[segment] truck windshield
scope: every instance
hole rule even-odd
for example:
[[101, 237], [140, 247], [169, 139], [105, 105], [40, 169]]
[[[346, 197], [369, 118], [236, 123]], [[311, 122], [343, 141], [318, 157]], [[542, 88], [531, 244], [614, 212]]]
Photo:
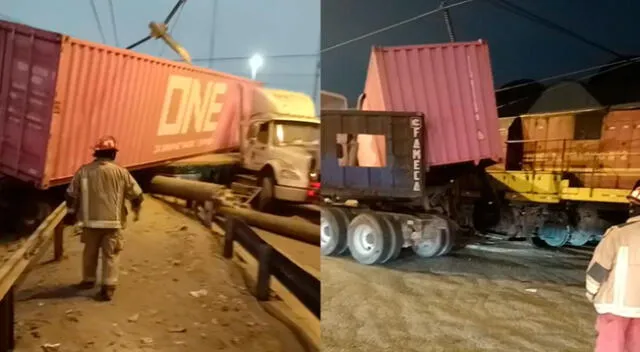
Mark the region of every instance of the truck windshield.
[[306, 144], [319, 144], [320, 134], [319, 124], [293, 121], [279, 121], [275, 123], [275, 144], [279, 145]]

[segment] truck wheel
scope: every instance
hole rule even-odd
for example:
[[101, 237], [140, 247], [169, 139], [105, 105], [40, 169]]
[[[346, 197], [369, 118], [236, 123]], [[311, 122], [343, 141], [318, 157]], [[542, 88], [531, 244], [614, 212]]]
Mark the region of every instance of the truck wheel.
[[347, 231], [350, 218], [348, 214], [345, 210], [338, 208], [323, 208], [321, 210], [320, 233], [321, 254], [325, 256], [341, 255], [348, 249], [347, 239]]
[[[447, 244], [444, 242], [447, 240], [446, 235], [443, 235], [439, 229], [432, 229], [428, 235], [413, 243], [412, 248], [415, 254], [421, 257], [426, 258], [430, 258], [438, 256], [443, 252]], [[441, 231], [446, 233], [446, 231]]]
[[389, 252], [392, 250], [391, 241], [391, 230], [382, 216], [370, 213], [361, 213], [354, 218], [350, 223], [348, 227], [348, 247], [353, 258], [362, 264], [369, 265], [379, 263], [389, 256]]
[[440, 235], [442, 239], [442, 247], [440, 251], [437, 255], [438, 256], [443, 256], [449, 253], [454, 248], [455, 242], [454, 234], [451, 230], [451, 228], [450, 228], [446, 230], [440, 230]]
[[385, 263], [389, 261], [395, 260], [400, 254], [404, 244], [404, 238], [401, 226], [399, 222], [394, 219], [390, 217], [384, 217], [390, 230], [390, 237], [391, 241], [389, 255], [379, 263]]
[[274, 188], [275, 184], [274, 179], [270, 176], [265, 176], [261, 178], [260, 184], [261, 190], [258, 196], [257, 209], [258, 211], [269, 213], [273, 211], [274, 203], [275, 203], [274, 196]]

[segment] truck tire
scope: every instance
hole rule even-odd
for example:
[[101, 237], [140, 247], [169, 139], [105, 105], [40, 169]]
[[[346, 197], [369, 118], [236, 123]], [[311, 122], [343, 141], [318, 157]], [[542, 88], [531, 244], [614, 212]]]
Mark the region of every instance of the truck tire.
[[361, 264], [370, 265], [380, 263], [386, 258], [388, 258], [392, 248], [391, 230], [383, 216], [371, 213], [361, 213], [354, 218], [350, 223], [348, 227], [348, 248], [353, 258]]
[[260, 183], [261, 190], [258, 196], [257, 203], [257, 210], [262, 211], [260, 212], [270, 213], [274, 211], [275, 200], [274, 197], [274, 191], [275, 183], [274, 179], [271, 175], [267, 175], [259, 179]]
[[448, 253], [453, 246], [453, 239], [451, 235], [451, 228], [444, 230], [435, 226], [430, 229], [431, 233], [425, 238], [415, 241], [412, 245], [413, 252], [420, 257], [427, 258], [436, 257]]
[[321, 208], [320, 234], [321, 254], [324, 256], [332, 256], [344, 254], [348, 248], [347, 239], [347, 232], [350, 219], [350, 215], [346, 210], [339, 208], [326, 208]]
[[388, 216], [384, 218], [390, 230], [390, 235], [391, 241], [389, 255], [379, 263], [385, 263], [397, 259], [400, 254], [404, 244], [404, 238], [401, 227], [400, 223], [391, 217]]

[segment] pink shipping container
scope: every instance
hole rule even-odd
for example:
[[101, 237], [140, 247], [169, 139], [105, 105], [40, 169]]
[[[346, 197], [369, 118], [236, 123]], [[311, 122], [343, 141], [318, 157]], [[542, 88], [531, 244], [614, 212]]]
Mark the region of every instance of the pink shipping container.
[[[468, 162], [478, 163], [483, 160], [501, 161], [502, 149], [488, 45], [482, 41], [428, 45], [385, 47], [374, 47], [371, 54], [364, 93], [363, 110], [418, 112], [424, 114], [426, 133], [425, 153], [427, 166], [437, 166]], [[362, 151], [359, 157], [365, 158], [364, 154], [386, 155], [376, 149], [384, 149], [382, 137], [371, 136], [365, 142], [361, 136], [359, 141]], [[371, 160], [370, 163], [386, 164], [385, 160]]]
[[216, 151], [232, 149], [239, 146], [241, 117], [248, 117], [250, 113], [250, 95], [260, 83], [227, 74], [78, 39], [18, 24], [0, 21], [0, 66], [2, 73], [0, 88], [0, 172], [42, 188], [66, 183], [81, 165], [91, 160], [91, 147], [100, 136], [111, 135], [118, 139], [120, 152], [117, 161], [120, 165], [133, 169], [156, 165], [168, 161]]

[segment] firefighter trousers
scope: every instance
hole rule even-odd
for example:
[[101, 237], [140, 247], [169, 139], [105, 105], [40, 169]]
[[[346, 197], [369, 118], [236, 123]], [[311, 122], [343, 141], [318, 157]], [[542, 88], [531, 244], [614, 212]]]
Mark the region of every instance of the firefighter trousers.
[[598, 315], [596, 327], [598, 333], [595, 352], [629, 352], [640, 351], [640, 318], [627, 318], [618, 316], [611, 314]]
[[102, 255], [102, 284], [114, 286], [118, 283], [119, 269], [119, 257], [123, 247], [123, 239], [120, 229], [104, 229], [84, 228], [80, 238], [84, 244], [82, 273], [84, 282], [97, 282], [97, 276], [98, 259], [100, 254]]

